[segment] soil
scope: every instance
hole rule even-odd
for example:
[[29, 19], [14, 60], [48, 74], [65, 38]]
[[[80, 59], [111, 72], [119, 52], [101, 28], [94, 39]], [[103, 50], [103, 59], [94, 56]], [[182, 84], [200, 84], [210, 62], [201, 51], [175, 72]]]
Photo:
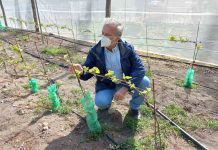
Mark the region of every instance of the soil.
[[[47, 111], [40, 113], [35, 112], [39, 101], [43, 96], [46, 97], [47, 93], [46, 85], [47, 81], [43, 73], [42, 66], [40, 60], [24, 52], [24, 56], [27, 62], [36, 66], [30, 71], [38, 80], [41, 87], [39, 93], [32, 94], [22, 86], [28, 83], [28, 78], [23, 76], [15, 78], [12, 67], [7, 67], [7, 74], [3, 68], [0, 71], [0, 132], [0, 149], [7, 150], [19, 149], [24, 150], [58, 150], [62, 149], [71, 150], [103, 150], [112, 149], [113, 144], [104, 136], [96, 140], [89, 139], [88, 129], [85, 122], [79, 116], [74, 113], [64, 115], [60, 115]], [[161, 110], [171, 103], [176, 104], [183, 107], [187, 112], [196, 116], [213, 118], [218, 119], [218, 69], [204, 67], [194, 66], [195, 71], [195, 82], [201, 85], [196, 89], [186, 89], [177, 85], [178, 79], [183, 80], [187, 69], [190, 65], [182, 63], [152, 58], [150, 61], [151, 68], [154, 74], [153, 77], [155, 81], [157, 106]], [[1, 38], [6, 39], [14, 44], [16, 34], [27, 34], [32, 40], [27, 42], [22, 41], [18, 41], [25, 51], [36, 54], [35, 41], [39, 50], [48, 46], [58, 47], [62, 41], [62, 46], [70, 48], [77, 55], [81, 58], [85, 58], [90, 47], [77, 44], [75, 50], [73, 44], [56, 38], [51, 37], [45, 38], [48, 43], [42, 44], [39, 34], [24, 32], [22, 33], [9, 32], [5, 33], [1, 33]], [[136, 133], [132, 133], [129, 129], [123, 127], [123, 121], [128, 110], [128, 103], [130, 96], [127, 96], [122, 102], [114, 102], [112, 106], [110, 115], [100, 115], [99, 119], [102, 124], [109, 124], [123, 130], [119, 131], [114, 130], [107, 132], [118, 144], [127, 138], [134, 137]], [[218, 132], [210, 129], [198, 129], [194, 131], [188, 131], [191, 135], [202, 143], [209, 149], [218, 149]], [[72, 89], [78, 89], [79, 87], [75, 78], [69, 80], [68, 75], [58, 80], [64, 84], [59, 90], [60, 97], [66, 100], [70, 99], [76, 101], [75, 93], [71, 93]], [[168, 139], [166, 149], [196, 149], [180, 136], [171, 135]], [[67, 72], [67, 70], [58, 66], [52, 65], [44, 61], [45, 67], [51, 69], [48, 73], [50, 78], [54, 78]], [[93, 98], [94, 94], [95, 77], [87, 81], [82, 81], [82, 85], [87, 89], [91, 91]], [[54, 56], [42, 55], [46, 58], [52, 61], [61, 61], [62, 55], [58, 56]], [[72, 109], [85, 117], [85, 113], [75, 106]], [[18, 74], [25, 76], [26, 72], [23, 70], [18, 70]], [[12, 56], [14, 54], [7, 49], [8, 55]], [[141, 57], [144, 61], [146, 67], [146, 57]], [[5, 47], [9, 46], [5, 44]]]

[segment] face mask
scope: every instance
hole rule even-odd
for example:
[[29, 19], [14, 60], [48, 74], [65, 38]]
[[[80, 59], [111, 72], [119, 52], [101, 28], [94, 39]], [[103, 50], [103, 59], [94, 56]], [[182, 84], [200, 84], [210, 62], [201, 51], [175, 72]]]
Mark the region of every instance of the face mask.
[[101, 43], [101, 47], [109, 47], [111, 45], [111, 41], [108, 37], [104, 36], [102, 36]]

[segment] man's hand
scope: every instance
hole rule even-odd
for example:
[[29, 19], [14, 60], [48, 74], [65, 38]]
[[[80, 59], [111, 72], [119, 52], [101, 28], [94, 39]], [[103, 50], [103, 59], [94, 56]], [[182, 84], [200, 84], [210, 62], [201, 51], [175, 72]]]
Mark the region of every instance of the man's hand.
[[114, 98], [116, 100], [123, 100], [124, 99], [127, 92], [128, 92], [128, 88], [124, 87], [121, 88], [115, 93]]
[[[68, 71], [73, 74], [75, 74], [75, 71], [81, 72], [82, 74], [83, 70], [83, 67], [79, 64], [74, 64], [71, 66], [69, 66]], [[75, 70], [74, 71], [74, 69], [75, 69]]]

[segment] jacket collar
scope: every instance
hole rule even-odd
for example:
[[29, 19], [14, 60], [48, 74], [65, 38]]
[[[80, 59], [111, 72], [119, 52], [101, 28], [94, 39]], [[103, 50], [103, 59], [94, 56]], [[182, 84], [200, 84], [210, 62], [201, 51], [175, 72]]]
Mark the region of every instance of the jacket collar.
[[[99, 41], [96, 48], [97, 52], [98, 55], [96, 55], [100, 57], [96, 59], [100, 59], [100, 63], [101, 62], [103, 67], [106, 69], [105, 56], [105, 48], [103, 47], [101, 47], [100, 41]], [[120, 62], [125, 55], [126, 53], [126, 47], [123, 45], [125, 45], [124, 41], [120, 39], [118, 42], [118, 45], [120, 53]]]

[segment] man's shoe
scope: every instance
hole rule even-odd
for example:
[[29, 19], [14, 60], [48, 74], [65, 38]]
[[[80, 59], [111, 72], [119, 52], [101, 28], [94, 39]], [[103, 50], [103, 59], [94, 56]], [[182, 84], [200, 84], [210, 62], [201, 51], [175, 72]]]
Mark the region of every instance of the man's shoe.
[[108, 111], [110, 107], [102, 109], [98, 108], [99, 113], [100, 112], [108, 112]]
[[139, 110], [129, 109], [128, 113], [126, 114], [129, 116], [135, 119], [140, 120], [141, 118], [141, 112], [140, 114]]

